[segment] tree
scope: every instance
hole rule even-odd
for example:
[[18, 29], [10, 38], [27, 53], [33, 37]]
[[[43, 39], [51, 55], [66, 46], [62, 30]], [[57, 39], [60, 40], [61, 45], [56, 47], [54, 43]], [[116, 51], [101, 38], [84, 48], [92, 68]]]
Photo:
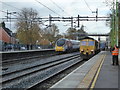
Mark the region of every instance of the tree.
[[52, 24], [51, 27], [45, 28], [43, 32], [44, 32], [43, 37], [44, 39], [48, 39], [51, 43], [55, 41], [58, 37], [59, 33], [59, 31], [58, 27], [54, 24]]
[[120, 48], [120, 2], [118, 4], [118, 42], [119, 44], [118, 44]]
[[66, 38], [75, 40], [76, 39], [76, 35], [77, 31], [75, 28], [70, 28], [72, 27], [68, 28], [66, 34]]
[[[106, 25], [109, 26], [111, 28], [111, 31], [110, 31], [110, 42], [111, 42], [111, 45], [113, 48], [114, 44], [116, 44], [117, 43], [117, 39], [116, 37], [118, 33], [118, 45], [120, 45], [120, 3], [118, 2], [118, 3], [113, 1], [112, 2], [109, 1], [108, 3], [108, 0], [106, 1], [106, 5], [110, 7], [111, 13], [108, 14], [108, 15], [111, 19], [111, 20], [106, 22]], [[117, 22], [117, 18], [118, 18], [118, 22]], [[118, 28], [118, 32], [117, 32], [117, 28]], [[118, 25], [118, 26], [115, 26]], [[117, 7], [116, 6], [117, 5]], [[119, 7], [117, 8], [117, 7]], [[118, 10], [117, 9], [118, 9]]]
[[75, 40], [76, 39], [80, 39], [85, 37], [86, 35], [87, 37], [87, 34], [84, 30], [84, 26], [82, 25], [80, 29], [76, 30], [75, 28], [68, 28], [67, 33], [65, 36], [66, 36], [66, 38]]
[[89, 35], [84, 31], [84, 26], [82, 25], [80, 29], [79, 28], [77, 32], [78, 34], [78, 38], [79, 40]]
[[41, 30], [38, 24], [35, 20], [35, 18], [38, 18], [38, 14], [36, 10], [34, 10], [31, 8], [23, 8], [22, 10], [18, 15], [18, 19], [16, 24], [17, 28], [17, 38], [19, 39], [20, 43], [27, 44], [36, 44], [36, 41], [40, 39], [41, 38], [40, 34], [40, 30]]

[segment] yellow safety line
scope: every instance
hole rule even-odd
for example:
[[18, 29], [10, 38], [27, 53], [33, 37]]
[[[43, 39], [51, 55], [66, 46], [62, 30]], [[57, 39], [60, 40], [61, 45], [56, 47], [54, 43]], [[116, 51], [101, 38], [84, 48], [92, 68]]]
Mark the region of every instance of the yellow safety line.
[[95, 77], [91, 85], [90, 90], [92, 90], [94, 87], [98, 77], [100, 71], [103, 63], [104, 61], [104, 59], [106, 55], [105, 54], [100, 65], [97, 72]]

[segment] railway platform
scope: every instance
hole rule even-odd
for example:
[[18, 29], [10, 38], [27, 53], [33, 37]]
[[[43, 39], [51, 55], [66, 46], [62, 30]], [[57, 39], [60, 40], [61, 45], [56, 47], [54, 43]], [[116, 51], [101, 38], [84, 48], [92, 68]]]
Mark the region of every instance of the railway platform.
[[[53, 88], [53, 90], [57, 88], [62, 88], [60, 89], [69, 88], [71, 90], [75, 90], [75, 89], [79, 88], [94, 89], [92, 88], [108, 89], [119, 90], [120, 88], [120, 66], [113, 66], [112, 63], [112, 56], [110, 52], [108, 51], [101, 51], [100, 53], [96, 55], [79, 67], [65, 77], [61, 80], [55, 84], [51, 87], [49, 88], [52, 90]], [[120, 63], [120, 54], [119, 56], [119, 65]]]

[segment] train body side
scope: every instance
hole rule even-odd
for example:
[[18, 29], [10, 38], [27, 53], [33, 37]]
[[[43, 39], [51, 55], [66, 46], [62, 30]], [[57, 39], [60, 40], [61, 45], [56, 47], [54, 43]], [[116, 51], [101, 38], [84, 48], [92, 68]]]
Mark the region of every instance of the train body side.
[[79, 50], [80, 45], [80, 41], [76, 40], [71, 40], [62, 38], [58, 40], [57, 39], [55, 47], [55, 51], [60, 52], [67, 52], [71, 51], [79, 49], [77, 50]]

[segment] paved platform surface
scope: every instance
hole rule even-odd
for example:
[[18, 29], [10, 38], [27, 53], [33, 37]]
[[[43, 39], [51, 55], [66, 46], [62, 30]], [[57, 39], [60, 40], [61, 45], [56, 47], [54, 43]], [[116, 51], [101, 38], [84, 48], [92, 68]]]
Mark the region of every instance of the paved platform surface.
[[118, 88], [118, 87], [120, 84], [118, 86], [118, 81], [119, 83], [118, 78], [119, 78], [118, 74], [119, 72], [118, 71], [120, 68], [119, 67], [114, 65], [114, 67], [112, 64], [111, 59], [112, 61], [112, 57], [110, 53], [111, 52], [106, 52], [106, 58], [105, 56], [104, 62], [101, 68], [101, 70], [98, 77], [94, 88]]
[[[75, 90], [77, 88], [102, 88], [115, 89], [120, 90], [120, 82], [119, 84], [120, 78], [119, 79], [120, 75], [120, 67], [118, 66], [113, 66], [112, 63], [112, 56], [110, 52], [108, 51], [103, 51], [101, 52], [97, 55], [92, 58], [83, 64], [83, 65], [79, 67], [64, 78], [51, 87], [50, 89], [57, 88], [72, 88], [70, 89]], [[119, 57], [119, 64], [120, 62], [120, 55]]]

